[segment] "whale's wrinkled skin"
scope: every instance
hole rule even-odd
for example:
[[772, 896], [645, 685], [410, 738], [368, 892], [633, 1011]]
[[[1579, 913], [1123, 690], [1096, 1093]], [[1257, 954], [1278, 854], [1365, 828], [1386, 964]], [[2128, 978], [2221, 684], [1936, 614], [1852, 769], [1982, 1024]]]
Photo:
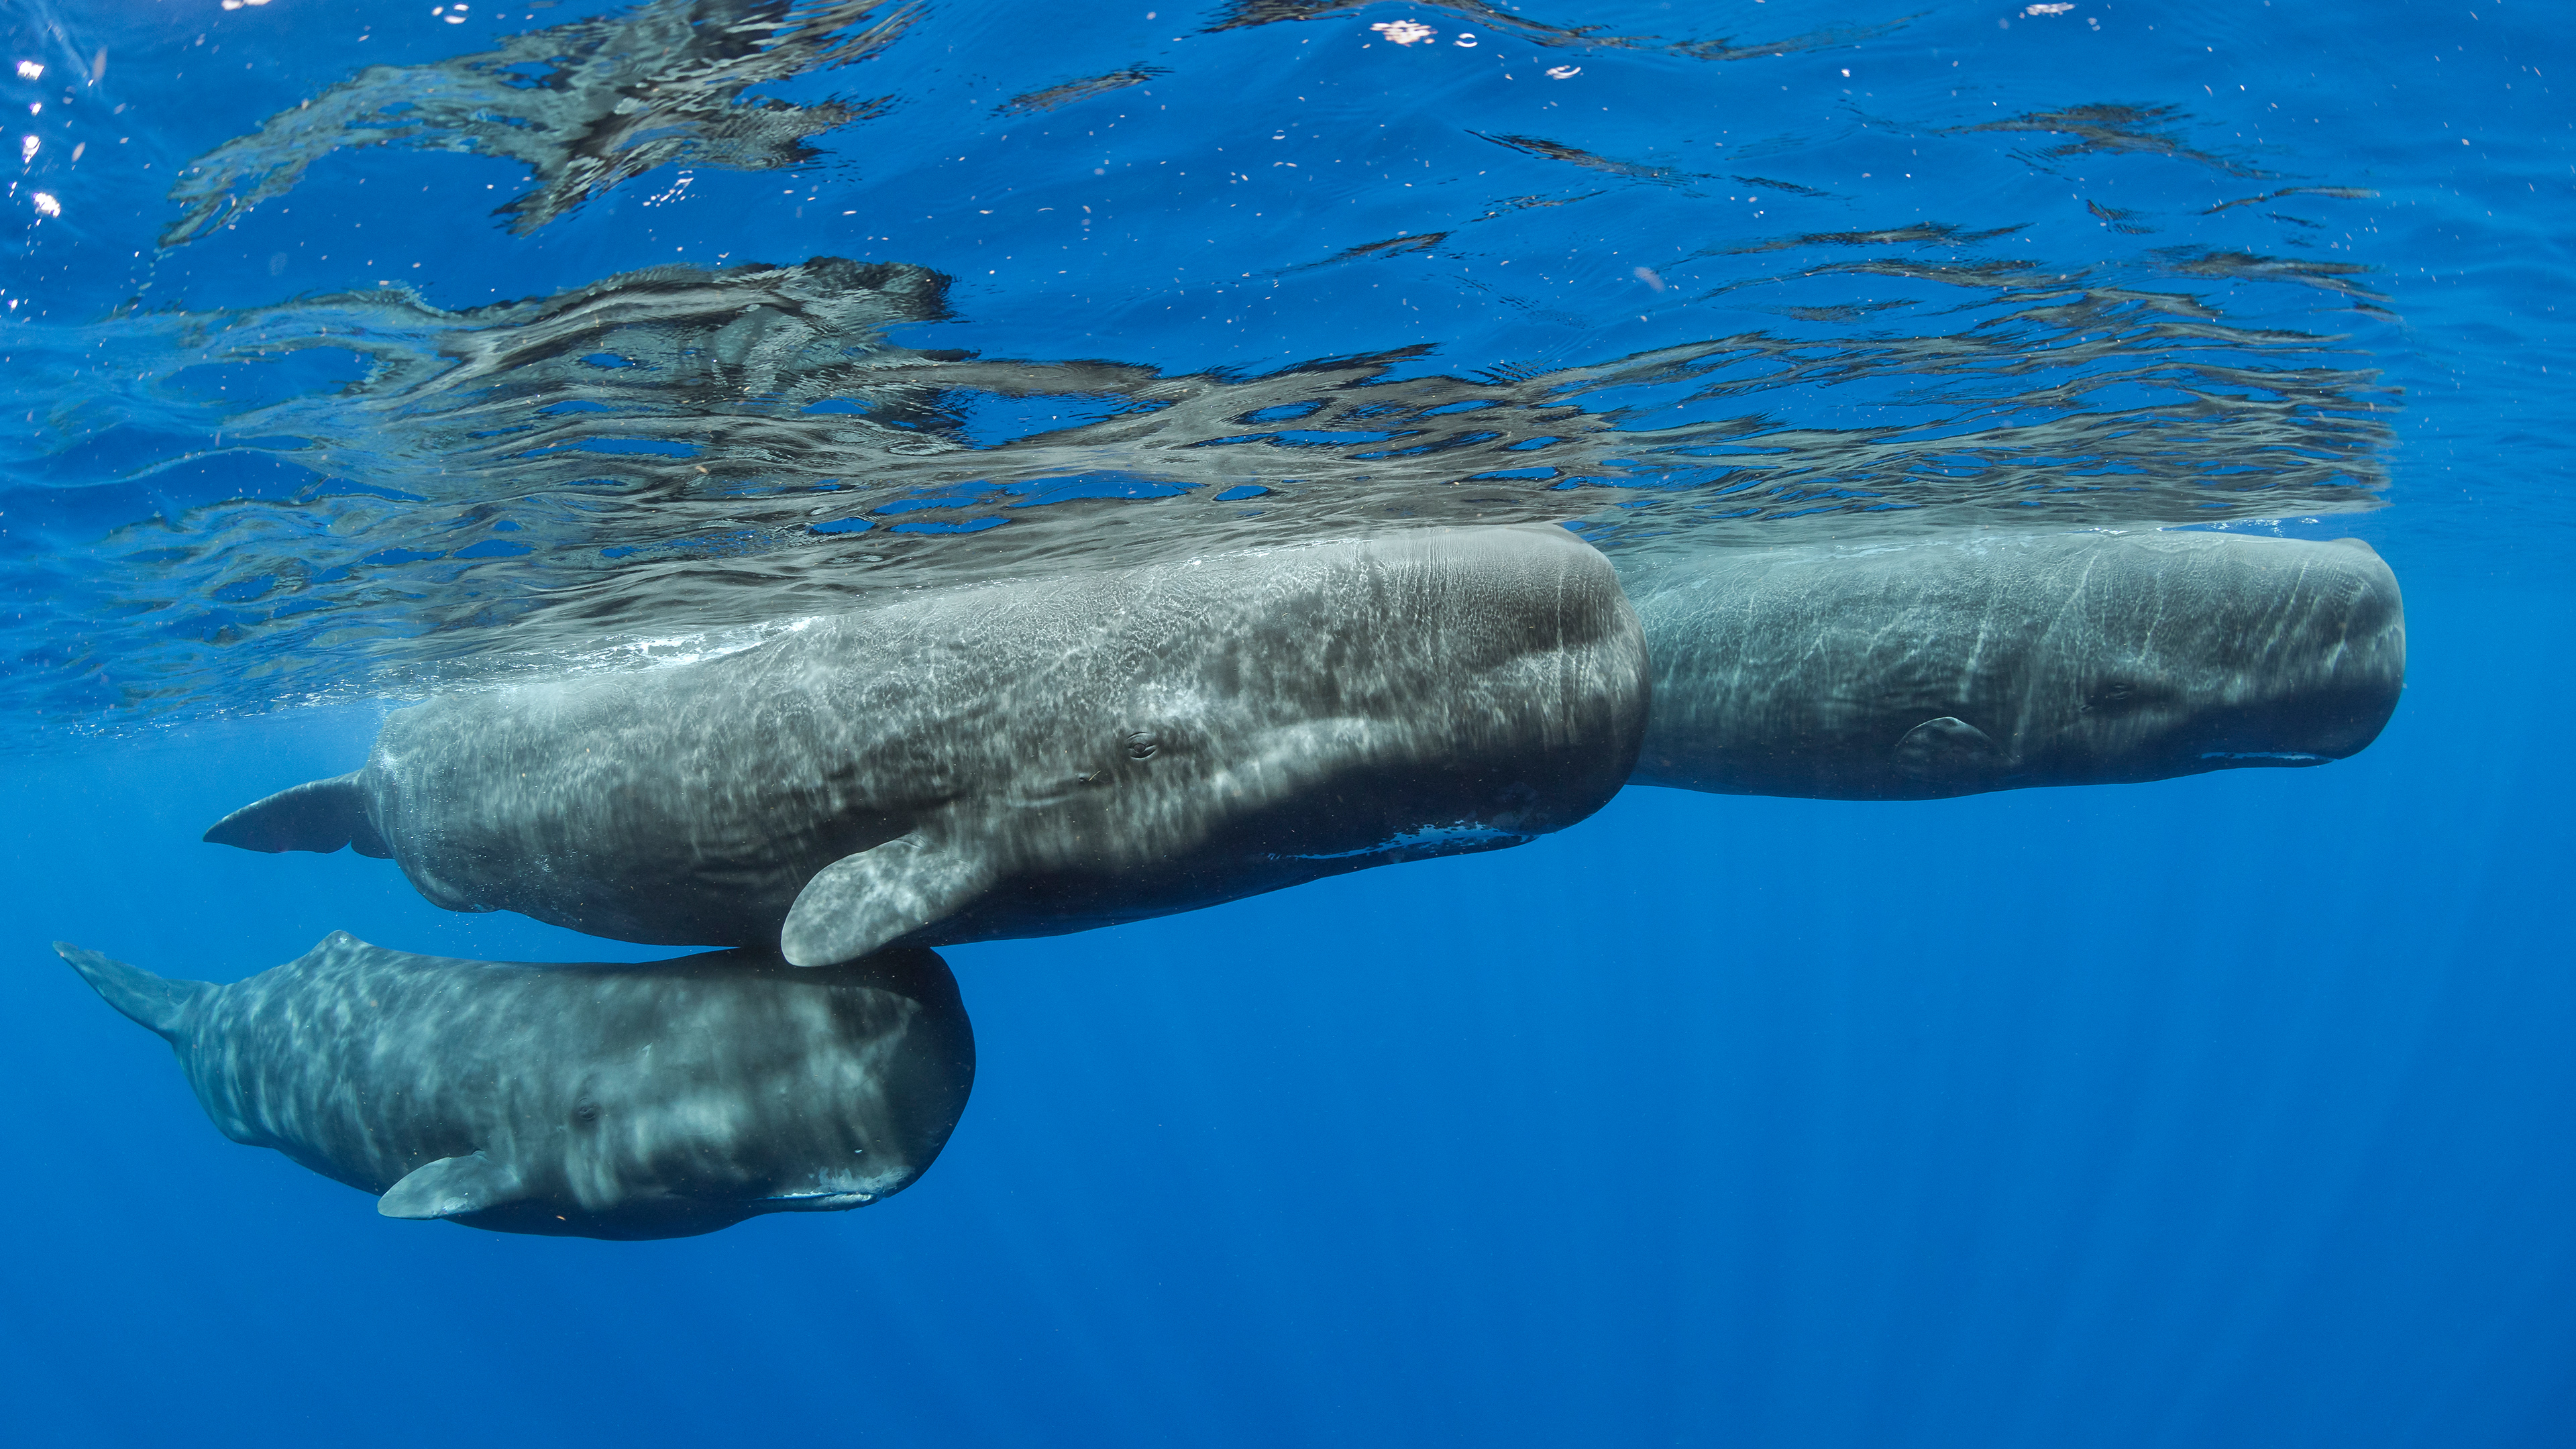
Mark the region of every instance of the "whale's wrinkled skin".
[[1966, 537], [1877, 548], [1813, 546], [1713, 554], [1673, 563], [1641, 562], [1624, 572], [1654, 657], [1653, 707], [1637, 781], [1713, 792], [1852, 799], [1924, 799], [2019, 787], [2148, 781], [2231, 767], [2312, 765], [2348, 756], [2368, 745], [2392, 714], [2404, 682], [2403, 606], [2392, 572], [2367, 544], [2175, 532]]
[[376, 1195], [386, 1217], [447, 1220], [502, 1231], [626, 1240], [710, 1232], [762, 1213], [857, 1208], [903, 1189], [931, 1165], [964, 1109], [975, 1069], [972, 1032], [947, 966], [930, 950], [900, 950], [820, 971], [798, 970], [761, 953], [727, 952], [641, 965], [506, 964], [411, 955], [335, 933], [300, 959], [227, 986], [166, 978], [60, 942], [56, 948], [115, 1008], [169, 1040], [210, 1119], [234, 1141], [276, 1149], [308, 1168]]
[[1612, 796], [1632, 771], [1648, 705], [1644, 636], [1605, 559], [1561, 528], [1419, 529], [1356, 541], [926, 594], [860, 614], [816, 619], [754, 648], [681, 666], [438, 699], [388, 717], [365, 769], [281, 793], [227, 817], [206, 838], [258, 850], [356, 848], [394, 858], [425, 897], [452, 910], [510, 909], [584, 932], [644, 942], [768, 946], [801, 966], [848, 960], [892, 943], [926, 945], [1060, 932], [1193, 908], [1371, 865], [1513, 844], [1584, 819]]

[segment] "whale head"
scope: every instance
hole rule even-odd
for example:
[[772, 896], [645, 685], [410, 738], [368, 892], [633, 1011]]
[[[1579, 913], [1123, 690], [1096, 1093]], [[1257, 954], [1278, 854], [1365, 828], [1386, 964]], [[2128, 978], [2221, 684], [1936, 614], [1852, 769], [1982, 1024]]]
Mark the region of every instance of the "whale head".
[[1898, 546], [1794, 546], [1633, 563], [1627, 569], [1655, 662], [1654, 706], [1637, 777], [1641, 782], [1717, 792], [1856, 799], [1927, 799], [2018, 787], [2147, 781], [2226, 768], [2319, 764], [2366, 747], [2392, 714], [2404, 679], [2403, 605], [2392, 572], [2366, 544], [2159, 531], [2155, 533], [1944, 536]]
[[2012, 783], [2050, 784], [2150, 780], [2226, 768], [2306, 766], [2347, 758], [2370, 744], [2392, 715], [2404, 685], [2405, 647], [2403, 604], [2393, 572], [2367, 544], [2169, 534], [2119, 548], [2063, 557], [2057, 566], [2074, 572], [2065, 607], [2031, 638], [2020, 716], [2013, 724]]
[[[735, 951], [639, 965], [444, 963], [460, 984], [439, 1002], [450, 1009], [434, 1023], [402, 1019], [403, 1041], [371, 1058], [379, 1066], [402, 1059], [427, 1076], [451, 1056], [490, 1045], [445, 1034], [489, 1029], [513, 1005], [541, 1019], [507, 1027], [527, 1047], [509, 1084], [486, 1093], [457, 1089], [438, 1099], [438, 1133], [462, 1133], [474, 1148], [425, 1163], [382, 1191], [381, 1215], [529, 1234], [631, 1240], [701, 1235], [765, 1213], [845, 1210], [875, 1203], [912, 1185], [939, 1154], [964, 1108], [974, 1073], [974, 1040], [953, 977], [935, 952], [899, 949], [822, 971], [797, 971], [767, 952]], [[353, 950], [396, 961], [413, 959], [351, 941]], [[452, 1011], [460, 999], [484, 1010]]]
[[827, 865], [798, 895], [780, 936], [783, 954], [800, 965], [845, 960], [891, 942], [931, 945], [1079, 929], [1203, 906], [1371, 865], [1507, 846], [1574, 823], [1606, 803], [1630, 774], [1644, 726], [1648, 681], [1643, 632], [1604, 558], [1561, 528], [1425, 529], [1061, 583], [1043, 600], [1050, 617], [1093, 621], [1046, 651], [1052, 662], [993, 688], [988, 765], [907, 834]]

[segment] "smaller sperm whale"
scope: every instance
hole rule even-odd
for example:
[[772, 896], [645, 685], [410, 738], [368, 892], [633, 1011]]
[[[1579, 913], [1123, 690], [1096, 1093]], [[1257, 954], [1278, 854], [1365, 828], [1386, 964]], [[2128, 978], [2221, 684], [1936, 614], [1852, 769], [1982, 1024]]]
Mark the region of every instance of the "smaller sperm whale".
[[229, 985], [166, 978], [66, 943], [54, 947], [114, 1008], [169, 1041], [208, 1116], [233, 1141], [276, 1149], [309, 1169], [379, 1196], [382, 1215], [525, 1233], [633, 1240], [702, 1234], [764, 1213], [854, 1209], [903, 1190], [932, 1164], [964, 1109], [975, 1071], [972, 1032], [947, 965], [929, 949], [896, 950], [827, 969], [795, 969], [765, 953], [723, 952], [639, 965], [498, 963], [423, 956], [374, 946], [336, 932], [300, 959]]
[[2405, 679], [2404, 611], [2395, 576], [2368, 544], [2177, 532], [1956, 537], [1899, 545], [1812, 545], [1621, 562], [1622, 578], [1645, 629], [1653, 670], [1651, 713], [1634, 781], [1710, 792], [1853, 799], [1925, 799], [2020, 787], [2148, 781], [2226, 768], [2319, 765], [2368, 746], [2393, 713]]

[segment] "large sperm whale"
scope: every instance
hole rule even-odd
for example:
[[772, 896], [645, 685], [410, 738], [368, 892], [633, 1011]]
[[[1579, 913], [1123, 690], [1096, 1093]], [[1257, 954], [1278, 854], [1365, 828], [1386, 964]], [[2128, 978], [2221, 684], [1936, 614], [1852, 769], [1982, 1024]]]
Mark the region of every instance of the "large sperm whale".
[[1614, 795], [1633, 768], [1648, 706], [1646, 650], [1636, 617], [1603, 557], [1559, 527], [1420, 529], [1358, 540], [928, 593], [863, 613], [816, 619], [751, 649], [683, 665], [443, 698], [389, 715], [363, 770], [284, 791], [224, 818], [205, 838], [261, 851], [356, 849], [393, 858], [426, 898], [455, 910], [510, 909], [588, 933], [653, 943], [770, 946], [801, 966], [849, 960], [882, 947], [1053, 933], [1193, 908], [1376, 864], [1511, 845], [1582, 820]]
[[2395, 708], [2405, 678], [2404, 614], [2395, 577], [2369, 545], [2185, 532], [2002, 536], [1975, 534], [1878, 547], [1823, 544], [1632, 560], [1620, 565], [1654, 658], [1653, 706], [1636, 780], [1712, 792], [1855, 799], [1923, 799], [2018, 787], [2145, 781], [2232, 767], [2313, 765], [2349, 756], [2372, 742]]
[[447, 1220], [501, 1231], [631, 1239], [703, 1234], [765, 1212], [846, 1210], [877, 1201], [912, 1184], [937, 1156], [964, 1108], [975, 1069], [971, 1030], [947, 966], [930, 950], [899, 950], [819, 971], [796, 970], [763, 953], [727, 952], [641, 965], [506, 964], [411, 955], [334, 933], [302, 958], [230, 985], [169, 979], [67, 944], [55, 947], [114, 1008], [169, 1040], [206, 1113], [229, 1138], [278, 1150], [308, 1168], [376, 1195], [386, 1217]]

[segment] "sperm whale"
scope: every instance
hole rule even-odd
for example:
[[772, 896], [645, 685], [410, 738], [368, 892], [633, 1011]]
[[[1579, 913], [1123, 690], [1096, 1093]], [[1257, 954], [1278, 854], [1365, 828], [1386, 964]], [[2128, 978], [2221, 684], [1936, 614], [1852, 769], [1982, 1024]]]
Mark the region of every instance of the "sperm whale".
[[169, 1041], [208, 1116], [232, 1140], [278, 1150], [307, 1168], [379, 1196], [385, 1217], [446, 1220], [499, 1231], [628, 1239], [704, 1234], [762, 1213], [855, 1209], [903, 1190], [932, 1164], [964, 1109], [976, 1066], [971, 1028], [946, 964], [928, 949], [897, 950], [821, 971], [792, 968], [764, 953], [724, 952], [640, 965], [496, 963], [414, 955], [334, 933], [301, 958], [227, 986], [166, 977], [60, 942], [55, 949], [116, 1009]]
[[1606, 560], [1562, 528], [1525, 526], [1405, 531], [1364, 539], [928, 593], [859, 614], [813, 619], [754, 648], [682, 665], [436, 699], [389, 715], [362, 770], [286, 790], [225, 817], [205, 838], [259, 851], [355, 849], [393, 858], [427, 899], [454, 910], [510, 909], [591, 934], [652, 943], [775, 947], [800, 966], [841, 962], [880, 948], [1056, 933], [1194, 908], [1378, 864], [1509, 846], [1580, 821], [1608, 801], [1632, 771], [1645, 723], [1648, 686], [1645, 640]]

